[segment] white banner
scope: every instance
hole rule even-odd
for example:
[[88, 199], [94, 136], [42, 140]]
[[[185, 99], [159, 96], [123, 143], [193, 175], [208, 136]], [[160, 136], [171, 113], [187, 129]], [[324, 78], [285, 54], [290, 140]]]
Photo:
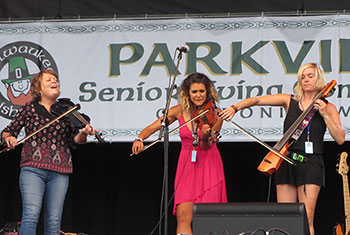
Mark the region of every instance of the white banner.
[[[71, 22], [1, 23], [0, 31], [0, 128], [4, 128], [17, 111], [21, 104], [28, 100], [28, 83], [35, 73], [44, 68], [52, 68], [58, 72], [61, 83], [61, 97], [69, 97], [72, 101], [81, 105], [81, 112], [90, 116], [92, 125], [101, 131], [106, 141], [132, 141], [142, 129], [155, 120], [165, 106], [170, 76], [174, 73], [178, 59], [175, 53], [176, 47], [186, 44], [190, 47], [190, 51], [182, 56], [176, 81], [178, 87], [187, 75], [194, 72], [205, 73], [214, 81], [221, 97], [220, 106], [224, 108], [252, 96], [281, 93], [292, 93], [298, 67], [307, 62], [316, 62], [322, 65], [326, 73], [326, 81], [336, 80], [338, 84], [334, 93], [328, 99], [338, 108], [344, 128], [348, 134], [350, 126], [349, 116], [350, 78], [350, 16], [337, 16], [301, 17], [226, 18], [161, 20], [97, 21]], [[264, 141], [278, 141], [282, 135], [282, 125], [285, 114], [280, 107], [256, 107], [239, 112], [232, 120]], [[225, 123], [221, 132], [222, 141], [250, 141], [251, 139], [236, 129], [230, 123]], [[174, 132], [169, 138], [173, 141], [179, 141], [178, 132]], [[170, 106], [177, 105], [177, 92], [175, 92]], [[170, 126], [170, 130], [178, 126], [177, 122]], [[150, 139], [154, 139], [159, 135], [155, 134]], [[327, 132], [326, 139], [331, 140]]]

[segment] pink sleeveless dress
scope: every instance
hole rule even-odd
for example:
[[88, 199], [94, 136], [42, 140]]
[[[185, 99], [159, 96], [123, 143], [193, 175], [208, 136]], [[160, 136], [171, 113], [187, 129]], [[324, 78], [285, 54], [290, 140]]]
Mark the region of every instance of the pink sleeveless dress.
[[[181, 203], [185, 202], [202, 203], [227, 203], [227, 198], [225, 180], [224, 171], [220, 153], [215, 142], [208, 150], [201, 149], [199, 145], [196, 148], [196, 161], [192, 163], [192, 152], [194, 148], [192, 145], [193, 139], [191, 130], [186, 125], [180, 129], [180, 136], [182, 145], [177, 168], [174, 187], [174, 191], [175, 193], [173, 214], [176, 215], [176, 206]], [[179, 121], [180, 125], [185, 123], [183, 116], [182, 114]], [[199, 129], [198, 133], [201, 138], [201, 132]]]

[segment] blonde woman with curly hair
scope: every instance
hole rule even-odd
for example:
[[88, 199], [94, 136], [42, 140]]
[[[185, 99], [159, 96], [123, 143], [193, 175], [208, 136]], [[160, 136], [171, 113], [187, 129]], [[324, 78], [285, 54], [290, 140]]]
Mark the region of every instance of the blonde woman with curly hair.
[[[314, 214], [317, 200], [321, 186], [324, 186], [325, 173], [324, 166], [323, 157], [324, 135], [327, 129], [335, 141], [340, 145], [344, 143], [345, 139], [345, 132], [342, 126], [336, 107], [325, 99], [317, 99], [314, 104], [318, 109], [298, 140], [290, 146], [288, 156], [296, 160], [308, 159], [307, 161], [297, 162], [297, 167], [283, 161], [275, 176], [277, 191], [277, 202], [294, 203], [299, 202], [305, 204], [309, 224], [310, 234], [314, 235]], [[228, 108], [219, 115], [224, 119], [229, 120], [240, 110], [254, 106], [283, 106], [286, 112], [286, 117], [284, 121], [284, 133], [314, 100], [316, 96], [322, 89], [325, 86], [324, 73], [321, 67], [315, 63], [307, 63], [300, 67], [297, 74], [298, 78], [298, 83], [294, 90], [295, 95], [285, 94], [268, 95], [264, 96], [248, 98]]]
[[[220, 154], [216, 145], [215, 139], [211, 137], [211, 133], [216, 133], [220, 131], [222, 124], [222, 119], [218, 118], [212, 126], [205, 124], [199, 129], [199, 122], [192, 121], [180, 129], [180, 136], [182, 145], [177, 168], [174, 187], [175, 196], [173, 213], [177, 219], [177, 234], [192, 234], [191, 221], [192, 223], [192, 211], [193, 203], [220, 203], [227, 202], [226, 189], [223, 166]], [[195, 73], [188, 76], [181, 84], [179, 98], [179, 104], [169, 109], [168, 119], [170, 124], [178, 119], [180, 125], [191, 119], [196, 110], [209, 102], [215, 103], [218, 99], [218, 95], [212, 81], [206, 75], [199, 73]], [[144, 147], [143, 141], [161, 128], [161, 117], [143, 130], [135, 140], [132, 147], [132, 152], [136, 154], [140, 153]]]

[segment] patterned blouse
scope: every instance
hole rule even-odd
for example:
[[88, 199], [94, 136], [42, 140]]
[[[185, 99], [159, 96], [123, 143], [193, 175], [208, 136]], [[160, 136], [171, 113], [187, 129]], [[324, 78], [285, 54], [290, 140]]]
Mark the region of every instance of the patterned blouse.
[[[60, 119], [41, 131], [31, 137], [24, 142], [21, 155], [20, 167], [26, 166], [53, 171], [65, 174], [72, 173], [73, 170], [72, 165], [72, 158], [70, 148], [73, 147], [74, 137], [78, 132], [79, 130], [70, 125], [70, 123], [64, 120]], [[22, 106], [11, 122], [2, 132], [10, 132], [12, 136], [17, 137], [21, 130], [24, 126], [26, 136], [32, 133], [47, 123], [55, 118], [55, 117], [47, 111], [45, 107], [41, 105], [36, 101], [32, 101]]]

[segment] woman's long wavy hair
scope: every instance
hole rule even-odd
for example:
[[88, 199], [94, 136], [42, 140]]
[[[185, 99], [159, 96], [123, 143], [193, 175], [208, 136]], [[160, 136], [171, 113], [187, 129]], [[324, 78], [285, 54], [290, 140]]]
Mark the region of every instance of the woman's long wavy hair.
[[32, 78], [31, 83], [31, 89], [30, 87], [31, 94], [34, 100], [39, 101], [41, 100], [41, 83], [43, 76], [45, 73], [50, 74], [56, 77], [58, 82], [59, 80], [57, 74], [51, 69], [47, 69], [39, 72]]
[[182, 83], [180, 89], [179, 95], [178, 102], [182, 107], [182, 109], [190, 112], [194, 110], [195, 110], [195, 106], [190, 99], [189, 91], [190, 89], [191, 84], [196, 83], [201, 83], [205, 85], [207, 93], [207, 97], [206, 101], [211, 101], [215, 104], [218, 100], [219, 96], [216, 89], [215, 88], [213, 82], [205, 75], [201, 73], [193, 73], [188, 76]]
[[314, 69], [315, 75], [317, 79], [317, 87], [318, 91], [320, 91], [324, 88], [325, 84], [324, 72], [322, 68], [319, 64], [315, 63], [307, 63], [305, 64], [299, 68], [297, 75], [298, 79], [298, 82], [295, 88], [294, 87], [295, 99], [299, 101], [300, 100], [304, 97], [304, 92], [301, 86], [302, 76], [302, 74], [305, 69], [312, 68]]

